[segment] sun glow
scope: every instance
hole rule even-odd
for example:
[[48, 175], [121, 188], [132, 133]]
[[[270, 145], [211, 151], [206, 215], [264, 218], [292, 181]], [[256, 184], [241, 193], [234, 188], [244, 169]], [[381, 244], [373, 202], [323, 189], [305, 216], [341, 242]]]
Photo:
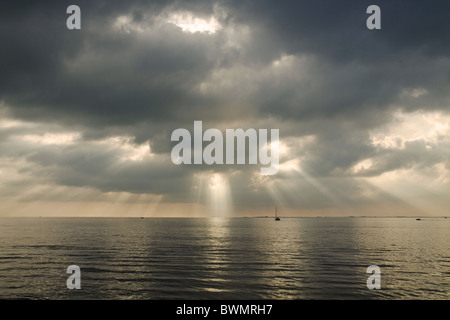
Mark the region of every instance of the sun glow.
[[399, 111], [394, 114], [394, 121], [385, 127], [371, 132], [371, 143], [375, 146], [387, 149], [404, 149], [407, 142], [422, 140], [430, 146], [441, 141], [443, 137], [448, 136], [450, 132], [450, 116], [437, 112], [429, 112], [417, 111], [413, 113], [407, 113]]
[[80, 133], [46, 133], [42, 135], [32, 134], [28, 134], [17, 137], [22, 141], [27, 142], [35, 144], [50, 145], [69, 145], [73, 143], [80, 138]]
[[208, 19], [200, 18], [196, 17], [189, 13], [176, 13], [178, 14], [173, 14], [169, 17], [168, 22], [173, 24], [181, 28], [183, 32], [196, 33], [196, 32], [212, 34], [216, 33], [221, 27], [218, 21], [212, 16]]
[[232, 205], [232, 200], [230, 186], [228, 177], [224, 174], [220, 173], [202, 172], [204, 173], [198, 173], [193, 176], [193, 184], [192, 188], [194, 199], [198, 204], [206, 202], [209, 208], [208, 216], [216, 217], [225, 217], [231, 215]]

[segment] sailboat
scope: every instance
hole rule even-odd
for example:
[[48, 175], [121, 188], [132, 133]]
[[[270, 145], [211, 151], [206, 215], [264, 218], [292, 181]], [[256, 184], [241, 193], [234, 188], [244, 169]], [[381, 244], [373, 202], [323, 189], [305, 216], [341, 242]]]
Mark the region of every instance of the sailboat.
[[275, 207], [275, 221], [280, 221], [280, 219], [277, 215], [277, 207]]

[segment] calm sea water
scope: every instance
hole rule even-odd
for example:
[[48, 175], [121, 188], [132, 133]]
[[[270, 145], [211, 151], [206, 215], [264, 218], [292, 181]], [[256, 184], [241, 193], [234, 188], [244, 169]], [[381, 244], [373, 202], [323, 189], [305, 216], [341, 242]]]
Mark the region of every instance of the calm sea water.
[[[276, 222], [271, 219], [178, 219], [34, 218], [2, 218], [0, 222], [0, 299], [27, 299], [450, 299], [450, 219], [431, 218], [420, 221], [404, 218], [286, 218]], [[366, 268], [371, 265], [378, 265], [381, 269], [381, 290], [368, 290]], [[81, 268], [81, 290], [68, 290], [66, 268], [74, 264]]]

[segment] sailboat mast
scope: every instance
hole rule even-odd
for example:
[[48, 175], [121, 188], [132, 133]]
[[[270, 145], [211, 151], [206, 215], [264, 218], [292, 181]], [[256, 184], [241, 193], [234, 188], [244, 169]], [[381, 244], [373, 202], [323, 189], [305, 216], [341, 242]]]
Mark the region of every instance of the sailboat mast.
[[277, 213], [277, 208], [275, 205], [275, 221], [280, 221], [280, 218], [278, 218]]

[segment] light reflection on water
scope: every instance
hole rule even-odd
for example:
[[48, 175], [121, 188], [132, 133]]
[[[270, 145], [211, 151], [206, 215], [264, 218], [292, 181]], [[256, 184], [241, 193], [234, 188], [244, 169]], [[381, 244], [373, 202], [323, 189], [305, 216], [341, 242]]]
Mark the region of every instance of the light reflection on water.
[[[272, 219], [144, 219], [66, 218], [18, 219], [6, 218], [0, 220], [0, 298], [59, 299], [450, 299], [450, 221], [443, 219], [426, 219], [419, 222], [414, 219], [398, 218], [287, 218], [275, 223]], [[82, 290], [67, 290], [65, 269], [74, 263], [81, 268]], [[366, 268], [370, 265], [378, 265], [381, 269], [381, 290], [368, 290]]]

